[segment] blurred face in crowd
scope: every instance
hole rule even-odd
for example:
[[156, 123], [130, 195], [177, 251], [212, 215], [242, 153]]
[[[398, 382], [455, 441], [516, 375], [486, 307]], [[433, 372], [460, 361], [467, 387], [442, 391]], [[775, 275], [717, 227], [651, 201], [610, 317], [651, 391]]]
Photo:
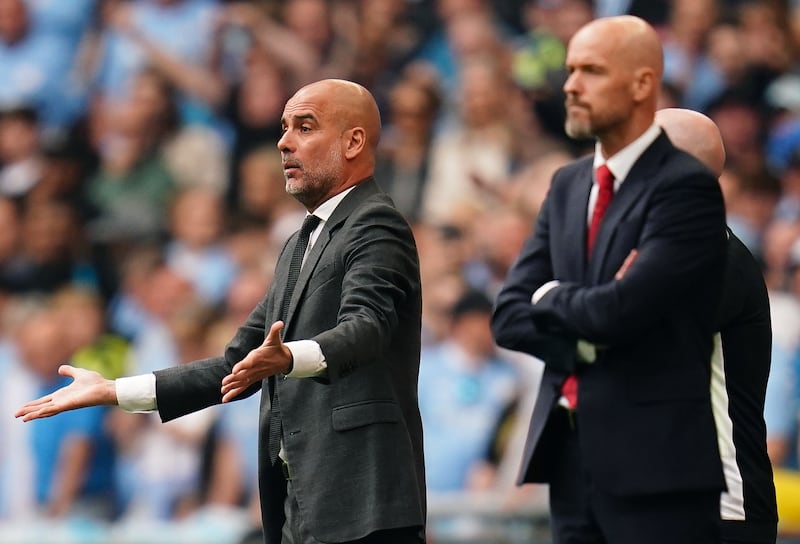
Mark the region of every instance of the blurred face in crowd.
[[415, 135], [426, 138], [435, 119], [435, 112], [436, 106], [432, 103], [433, 99], [428, 97], [425, 90], [412, 83], [401, 83], [392, 89], [390, 97], [390, 107], [392, 123], [395, 128], [407, 135]]
[[0, 161], [5, 162], [14, 162], [34, 155], [38, 152], [39, 142], [36, 123], [30, 120], [18, 117], [10, 116], [11, 117], [0, 118]]
[[501, 118], [507, 102], [507, 95], [498, 71], [492, 64], [482, 61], [473, 61], [465, 64], [462, 75], [461, 106], [461, 112], [465, 122], [468, 126], [477, 127], [485, 126], [494, 122]]
[[9, 44], [13, 44], [19, 41], [26, 35], [28, 26], [28, 15], [26, 6], [22, 0], [0, 0], [0, 41]]
[[494, 343], [490, 326], [490, 314], [486, 312], [472, 311], [456, 317], [453, 321], [451, 334], [471, 355], [484, 357], [489, 356], [494, 352]]
[[78, 231], [74, 211], [66, 204], [56, 202], [40, 201], [28, 206], [23, 217], [22, 228], [22, 241], [24, 253], [36, 262], [43, 263], [60, 260], [69, 257], [73, 241]]
[[300, 39], [318, 50], [322, 50], [327, 44], [330, 38], [330, 26], [328, 22], [329, 15], [327, 3], [323, 0], [289, 0], [284, 7], [283, 15], [286, 26]]
[[274, 62], [264, 50], [258, 46], [252, 46], [247, 53], [245, 74], [240, 89], [239, 103], [240, 116], [245, 124], [252, 126], [260, 126], [275, 123], [279, 117], [285, 98], [281, 73]]
[[84, 347], [89, 346], [104, 331], [104, 319], [102, 303], [96, 294], [76, 288], [67, 288], [60, 290], [54, 297], [54, 311], [61, 321], [62, 338], [69, 348], [69, 352], [73, 353]]
[[202, 189], [194, 189], [181, 193], [178, 197], [173, 210], [172, 225], [172, 231], [175, 238], [180, 240], [191, 248], [203, 248], [217, 241], [222, 231], [223, 213], [223, 207], [220, 197], [209, 191]]
[[286, 193], [277, 182], [281, 177], [281, 156], [273, 147], [268, 149], [257, 149], [247, 154], [243, 159], [240, 165], [240, 182], [239, 207], [245, 211], [260, 219], [268, 219], [278, 205], [287, 200]]
[[67, 346], [63, 339], [63, 332], [61, 328], [61, 321], [54, 311], [46, 310], [41, 310], [26, 320], [17, 331], [17, 348], [22, 359], [28, 368], [43, 378], [50, 379], [56, 376], [57, 370], [60, 365], [66, 363], [68, 357]]

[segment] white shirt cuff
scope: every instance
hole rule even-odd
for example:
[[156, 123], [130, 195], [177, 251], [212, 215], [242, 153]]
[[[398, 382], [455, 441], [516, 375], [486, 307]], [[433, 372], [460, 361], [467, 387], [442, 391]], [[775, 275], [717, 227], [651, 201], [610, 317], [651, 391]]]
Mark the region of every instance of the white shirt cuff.
[[537, 304], [541, 299], [544, 295], [559, 285], [560, 285], [560, 280], [551, 280], [544, 284], [539, 287], [533, 294], [531, 298], [531, 304]]
[[595, 345], [585, 340], [579, 339], [577, 342], [577, 350], [578, 356], [580, 361], [589, 364], [594, 363], [597, 357], [597, 350]]
[[293, 365], [292, 370], [285, 376], [293, 378], [304, 378], [318, 376], [324, 373], [327, 368], [327, 363], [318, 343], [312, 340], [300, 340], [298, 341], [290, 341], [285, 343], [286, 347], [291, 351], [293, 358]]
[[151, 412], [157, 409], [156, 396], [156, 381], [155, 374], [150, 373], [129, 377], [119, 378], [115, 380], [115, 386], [118, 404], [124, 411], [137, 413], [144, 412]]

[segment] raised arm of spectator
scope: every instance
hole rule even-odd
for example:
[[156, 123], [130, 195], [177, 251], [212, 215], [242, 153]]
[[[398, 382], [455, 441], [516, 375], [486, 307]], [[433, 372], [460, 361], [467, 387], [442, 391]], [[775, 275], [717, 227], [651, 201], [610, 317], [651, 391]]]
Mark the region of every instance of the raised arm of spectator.
[[205, 66], [188, 63], [164, 50], [142, 33], [138, 29], [131, 19], [130, 7], [125, 4], [115, 7], [109, 19], [109, 24], [119, 32], [127, 36], [141, 48], [147, 56], [151, 65], [161, 72], [173, 85], [181, 91], [207, 104], [213, 108], [219, 107], [224, 101], [227, 94], [227, 83], [218, 67], [213, 66], [212, 57]]
[[316, 79], [316, 72], [321, 62], [320, 54], [304, 41], [284, 26], [274, 20], [256, 6], [248, 2], [234, 2], [224, 6], [222, 14], [222, 24], [237, 25], [245, 29], [251, 34], [257, 45], [267, 52], [281, 67], [290, 71], [297, 84], [301, 85]]

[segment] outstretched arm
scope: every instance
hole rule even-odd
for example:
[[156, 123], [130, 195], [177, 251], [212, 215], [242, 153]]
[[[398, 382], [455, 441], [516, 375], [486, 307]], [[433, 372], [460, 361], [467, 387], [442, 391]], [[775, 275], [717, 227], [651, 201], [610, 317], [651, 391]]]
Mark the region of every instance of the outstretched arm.
[[52, 416], [65, 411], [100, 405], [118, 405], [114, 381], [103, 378], [99, 373], [78, 368], [68, 365], [63, 365], [58, 369], [59, 375], [72, 377], [73, 381], [65, 387], [61, 388], [50, 394], [25, 404], [15, 414], [16, 418], [22, 417], [23, 422]]

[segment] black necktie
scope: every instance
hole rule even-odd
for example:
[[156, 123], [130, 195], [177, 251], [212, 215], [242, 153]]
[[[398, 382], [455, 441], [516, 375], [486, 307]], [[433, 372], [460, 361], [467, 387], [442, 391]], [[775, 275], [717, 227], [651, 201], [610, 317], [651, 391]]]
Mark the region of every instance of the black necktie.
[[[304, 221], [291, 257], [283, 302], [279, 319], [286, 320], [290, 303], [297, 280], [298, 280], [304, 257], [309, 241], [310, 235], [318, 225], [321, 219], [314, 215], [307, 215]], [[279, 399], [272, 378], [272, 388], [268, 443], [269, 462], [274, 463], [277, 459], [280, 450], [281, 436], [281, 421]]]

